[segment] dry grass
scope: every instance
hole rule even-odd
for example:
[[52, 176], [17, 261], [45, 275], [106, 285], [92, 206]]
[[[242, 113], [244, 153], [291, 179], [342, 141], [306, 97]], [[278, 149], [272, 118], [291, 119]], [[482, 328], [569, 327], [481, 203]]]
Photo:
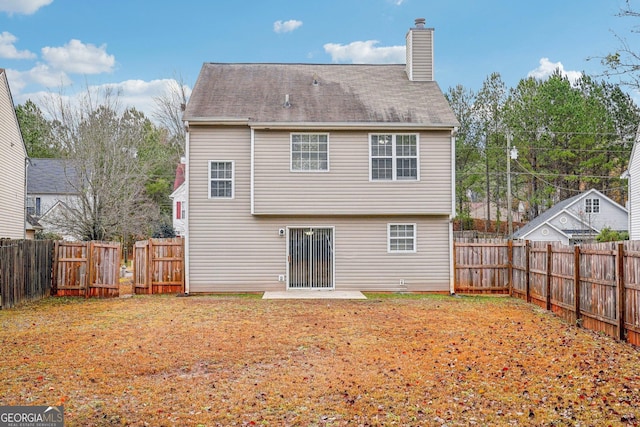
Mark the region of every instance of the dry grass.
[[209, 426], [248, 425], [299, 426], [443, 425], [637, 425], [640, 421], [640, 353], [637, 348], [569, 325], [536, 308], [508, 298], [394, 297], [373, 296], [367, 301], [260, 300], [254, 297], [140, 297], [107, 300], [49, 299], [0, 313], [0, 405], [43, 405], [64, 404], [66, 425], [151, 425]]

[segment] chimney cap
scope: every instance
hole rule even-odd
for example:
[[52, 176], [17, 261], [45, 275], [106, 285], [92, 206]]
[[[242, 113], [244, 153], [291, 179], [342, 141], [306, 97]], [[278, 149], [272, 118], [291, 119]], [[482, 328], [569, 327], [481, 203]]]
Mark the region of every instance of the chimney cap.
[[426, 19], [424, 18], [416, 18], [415, 20], [415, 24], [416, 28], [424, 28], [426, 23]]

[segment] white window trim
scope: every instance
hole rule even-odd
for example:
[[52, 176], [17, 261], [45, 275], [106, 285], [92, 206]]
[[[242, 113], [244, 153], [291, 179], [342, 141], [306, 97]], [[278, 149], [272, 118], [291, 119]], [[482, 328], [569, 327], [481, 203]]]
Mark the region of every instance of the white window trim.
[[[369, 160], [369, 182], [420, 182], [420, 133], [398, 133], [376, 132], [374, 133], [369, 133], [367, 142], [368, 146]], [[374, 135], [392, 135], [392, 168], [393, 174], [392, 179], [373, 179], [372, 174], [372, 157], [371, 137]], [[397, 179], [397, 175], [396, 136], [404, 136], [406, 135], [412, 135], [416, 137], [416, 179]]]
[[[387, 223], [387, 252], [394, 254], [400, 254], [417, 253], [417, 223]], [[399, 225], [409, 226], [407, 225], [413, 226], [413, 250], [391, 250], [391, 227]]]
[[[231, 200], [235, 198], [235, 161], [231, 160], [208, 160], [208, 180], [207, 185], [208, 199], [213, 200]], [[231, 163], [232, 170], [231, 185], [231, 197], [213, 197], [211, 193], [211, 183], [212, 179], [211, 174], [211, 163]]]
[[[289, 148], [290, 160], [290, 172], [297, 173], [326, 173], [330, 171], [330, 134], [322, 132], [290, 132], [290, 144]], [[293, 135], [326, 135], [327, 139], [327, 170], [298, 170], [293, 168]]]
[[[592, 197], [590, 198], [586, 198], [585, 201], [585, 213], [590, 214], [599, 214], [600, 212], [601, 205], [600, 203], [600, 199], [596, 197]], [[597, 211], [594, 211], [594, 207], [597, 203]], [[590, 206], [586, 206], [588, 202], [590, 202]], [[587, 211], [587, 209], [590, 209], [590, 212]]]

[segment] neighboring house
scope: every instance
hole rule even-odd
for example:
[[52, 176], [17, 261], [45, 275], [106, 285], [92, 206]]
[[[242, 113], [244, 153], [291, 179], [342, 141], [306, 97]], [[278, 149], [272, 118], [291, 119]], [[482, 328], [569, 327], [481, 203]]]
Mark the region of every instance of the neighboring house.
[[186, 217], [187, 211], [186, 198], [185, 171], [185, 165], [183, 161], [176, 169], [176, 175], [174, 183], [174, 190], [169, 197], [172, 199], [172, 213], [173, 221], [172, 219], [173, 228], [177, 236], [185, 236], [186, 230]]
[[558, 203], [522, 227], [513, 234], [514, 239], [537, 241], [560, 241], [566, 244], [574, 244], [592, 240], [605, 228], [609, 228], [615, 231], [626, 231], [628, 224], [628, 213], [626, 209], [597, 190], [591, 189]]
[[35, 239], [36, 235], [36, 232], [41, 231], [43, 228], [39, 223], [37, 220], [27, 213], [26, 216], [26, 233], [25, 238], [31, 240]]
[[59, 234], [66, 240], [76, 240], [73, 236], [66, 234], [57, 223], [62, 216], [62, 210], [67, 210], [71, 206], [75, 206], [78, 199], [78, 186], [74, 183], [78, 179], [74, 167], [65, 159], [39, 158], [29, 160], [27, 183], [27, 213], [37, 220], [42, 227], [42, 231]]
[[628, 227], [630, 240], [640, 240], [640, 146], [640, 127], [639, 125], [630, 158], [628, 168], [623, 177], [628, 179], [628, 204], [629, 220]]
[[450, 292], [453, 288], [451, 221], [454, 215], [454, 129], [459, 123], [433, 77], [433, 29], [424, 27], [424, 20], [416, 20], [416, 26], [407, 32], [407, 65], [233, 64], [204, 63], [183, 117], [188, 128], [187, 153], [188, 228], [186, 238], [186, 292], [253, 291], [307, 289]]
[[24, 239], [27, 227], [25, 213], [25, 184], [27, 153], [17, 118], [13, 101], [5, 70], [0, 67], [0, 179], [2, 183], [0, 187], [0, 238]]

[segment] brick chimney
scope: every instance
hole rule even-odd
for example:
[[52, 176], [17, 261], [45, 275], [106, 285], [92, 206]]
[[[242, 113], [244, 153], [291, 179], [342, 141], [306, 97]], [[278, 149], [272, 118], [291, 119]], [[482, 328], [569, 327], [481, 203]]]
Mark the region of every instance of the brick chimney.
[[406, 72], [410, 81], [434, 81], [433, 51], [433, 37], [434, 29], [425, 27], [426, 20], [418, 17], [415, 21], [415, 28], [410, 28], [406, 36]]

